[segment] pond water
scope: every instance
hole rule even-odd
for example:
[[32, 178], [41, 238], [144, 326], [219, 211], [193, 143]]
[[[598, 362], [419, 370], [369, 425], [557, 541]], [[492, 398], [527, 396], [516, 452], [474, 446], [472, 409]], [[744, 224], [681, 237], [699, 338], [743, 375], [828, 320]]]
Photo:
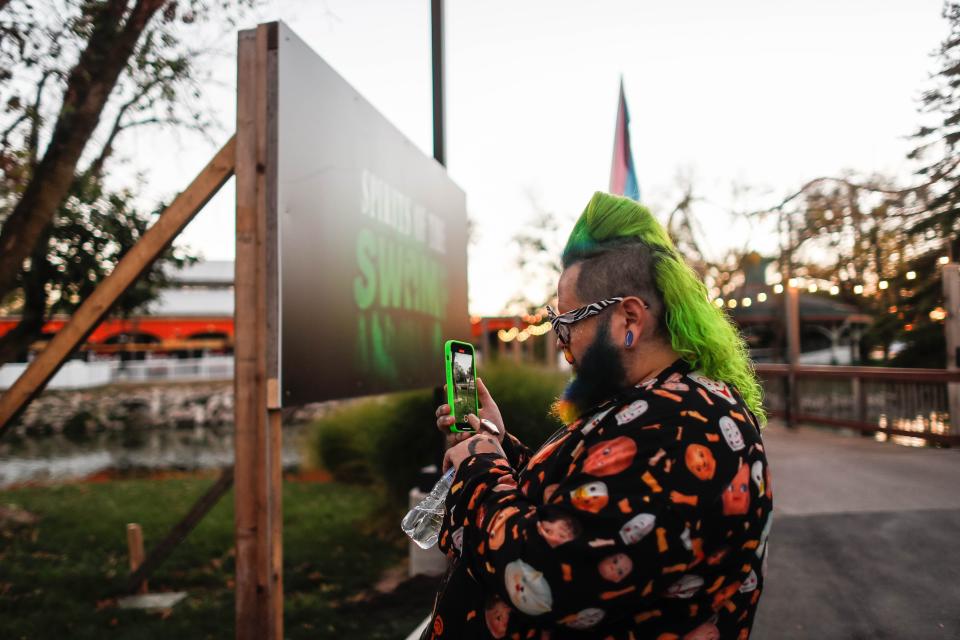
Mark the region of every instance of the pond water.
[[[99, 432], [83, 438], [71, 438], [61, 435], [5, 438], [0, 445], [0, 488], [26, 483], [76, 480], [102, 472], [134, 473], [172, 470], [187, 471], [222, 468], [232, 465], [234, 458], [233, 426], [199, 427], [191, 429], [149, 428]], [[285, 470], [298, 467], [303, 459], [304, 439], [309, 426], [302, 424], [283, 426], [282, 462]]]

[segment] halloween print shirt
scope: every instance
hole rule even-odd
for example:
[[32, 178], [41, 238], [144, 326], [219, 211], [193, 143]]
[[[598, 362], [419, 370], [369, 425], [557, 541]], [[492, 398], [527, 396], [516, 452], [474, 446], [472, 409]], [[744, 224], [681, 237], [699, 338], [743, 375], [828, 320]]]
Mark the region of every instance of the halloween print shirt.
[[533, 455], [512, 436], [503, 442], [507, 460], [497, 454], [475, 454], [461, 463], [448, 496], [439, 545], [453, 560], [436, 599], [433, 615], [422, 637], [461, 639], [484, 638], [615, 638], [667, 640], [747, 639], [763, 586], [763, 569], [772, 511], [770, 476], [757, 422], [733, 387], [695, 372], [680, 359], [657, 376], [621, 393], [558, 431]]

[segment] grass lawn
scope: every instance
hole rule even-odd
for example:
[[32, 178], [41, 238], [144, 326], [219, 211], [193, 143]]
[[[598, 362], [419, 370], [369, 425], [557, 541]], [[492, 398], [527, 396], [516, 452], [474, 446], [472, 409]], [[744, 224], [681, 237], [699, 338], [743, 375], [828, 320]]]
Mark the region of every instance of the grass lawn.
[[[150, 591], [187, 591], [188, 597], [168, 613], [119, 610], [112, 603], [128, 571], [125, 528], [128, 521], [141, 523], [148, 552], [214, 480], [210, 478], [150, 480], [136, 479], [0, 491], [0, 505], [15, 505], [39, 516], [39, 523], [0, 530], [0, 638], [229, 638], [234, 636], [233, 493], [228, 493], [150, 579]], [[402, 513], [383, 508], [383, 501], [366, 488], [335, 483], [286, 483], [284, 487], [284, 544], [285, 634], [286, 638], [403, 638], [427, 614], [432, 602], [431, 581], [412, 581], [389, 595], [363, 596], [386, 570], [404, 561], [407, 541], [397, 525]]]

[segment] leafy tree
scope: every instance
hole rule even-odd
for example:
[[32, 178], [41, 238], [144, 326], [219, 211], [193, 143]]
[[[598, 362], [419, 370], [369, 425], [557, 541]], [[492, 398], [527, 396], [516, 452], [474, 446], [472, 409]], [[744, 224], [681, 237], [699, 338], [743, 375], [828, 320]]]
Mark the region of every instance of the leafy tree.
[[[850, 178], [820, 178], [813, 180], [772, 210], [778, 213], [783, 235], [783, 271], [789, 274], [840, 281], [841, 296], [874, 315], [875, 322], [865, 337], [865, 347], [880, 346], [887, 355], [893, 341], [905, 343], [905, 348], [888, 362], [898, 366], [944, 367], [945, 363], [945, 344], [942, 321], [930, 317], [933, 310], [943, 305], [943, 289], [940, 259], [946, 255], [960, 261], [960, 49], [960, 2], [946, 1], [942, 13], [948, 24], [948, 34], [935, 53], [940, 70], [931, 78], [931, 87], [922, 95], [921, 114], [925, 122], [914, 135], [918, 145], [907, 157], [920, 163], [921, 185], [899, 190], [892, 180], [874, 175], [858, 184]], [[865, 286], [866, 298], [851, 291], [858, 284]], [[887, 283], [885, 290], [878, 287], [880, 280]]]
[[930, 310], [943, 305], [942, 274], [937, 261], [942, 256], [949, 256], [954, 261], [960, 261], [960, 2], [946, 1], [942, 14], [948, 23], [948, 34], [935, 52], [940, 70], [931, 79], [931, 86], [922, 96], [921, 112], [925, 120], [914, 136], [918, 144], [909, 157], [924, 164], [918, 173], [929, 181], [930, 199], [924, 211], [915, 216], [906, 232], [916, 249], [909, 263], [910, 270], [920, 275], [915, 299], [917, 312], [907, 319], [912, 327], [908, 339], [909, 348], [897, 359], [898, 363], [917, 366], [945, 366], [945, 342], [942, 321], [930, 319]]
[[925, 210], [913, 220], [909, 232], [912, 238], [935, 249], [944, 249], [945, 241], [952, 238], [955, 250], [960, 232], [960, 129], [960, 3], [947, 1], [942, 12], [949, 24], [949, 33], [936, 52], [940, 68], [931, 81], [933, 86], [923, 94], [921, 111], [927, 122], [913, 135], [919, 144], [908, 156], [925, 164], [917, 173], [927, 177], [931, 187], [931, 198]]
[[[0, 304], [21, 317], [19, 325], [0, 340], [0, 363], [17, 356], [37, 337], [50, 313], [70, 313], [146, 230], [156, 213], [138, 210], [134, 190], [110, 190], [103, 180], [120, 138], [132, 129], [149, 126], [186, 127], [205, 132], [211, 123], [199, 101], [203, 82], [207, 80], [195, 61], [208, 52], [196, 45], [217, 21], [232, 29], [236, 19], [257, 0], [186, 0], [0, 0]], [[181, 264], [190, 256], [170, 249], [123, 299], [117, 309], [128, 312], [150, 299], [164, 281], [163, 264]]]

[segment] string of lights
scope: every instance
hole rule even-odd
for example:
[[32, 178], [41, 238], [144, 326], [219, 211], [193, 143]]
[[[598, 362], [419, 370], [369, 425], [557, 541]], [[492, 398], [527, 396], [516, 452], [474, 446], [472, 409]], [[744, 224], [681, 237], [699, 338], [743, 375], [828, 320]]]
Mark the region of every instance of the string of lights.
[[[838, 296], [841, 291], [841, 285], [835, 282], [817, 278], [794, 277], [787, 280], [787, 286], [794, 289], [805, 289], [810, 293], [816, 293], [820, 291], [828, 292], [830, 296]], [[727, 298], [718, 295], [712, 298], [713, 303], [718, 307], [722, 308], [735, 309], [739, 307], [747, 308], [753, 305], [754, 299], [748, 296]], [[876, 288], [872, 290], [863, 284], [858, 283], [853, 285], [852, 290], [855, 295], [871, 296], [878, 291], [884, 291], [889, 289], [891, 282], [885, 278], [876, 282]], [[946, 310], [939, 306], [929, 313], [930, 319], [936, 322], [943, 322], [947, 315]], [[771, 283], [771, 290], [774, 295], [782, 295], [785, 289], [782, 282]], [[756, 301], [761, 303], [767, 301], [769, 295], [765, 292], [759, 292], [756, 296]], [[912, 281], [917, 279], [917, 273], [913, 271], [908, 271], [904, 274], [905, 280]], [[940, 266], [948, 264], [950, 260], [948, 256], [940, 256], [937, 261]], [[897, 311], [896, 307], [891, 307], [893, 313]], [[906, 325], [909, 329], [913, 325]]]
[[[536, 314], [524, 315], [521, 319], [528, 325], [524, 328], [514, 327], [507, 329], [500, 329], [497, 333], [498, 339], [506, 343], [514, 341], [523, 342], [530, 338], [543, 335], [551, 330], [550, 321], [542, 322], [545, 313], [541, 311]], [[841, 284], [827, 280], [816, 278], [795, 277], [788, 280], [787, 284], [790, 288], [803, 289], [810, 293], [825, 292], [832, 296], [838, 296], [841, 292]], [[731, 309], [752, 307], [755, 303], [765, 303], [769, 298], [768, 292], [760, 291], [753, 297], [748, 296], [725, 298], [719, 295], [712, 298], [712, 302], [718, 307]], [[874, 289], [858, 282], [851, 287], [855, 295], [871, 296], [878, 291], [888, 290], [891, 284], [889, 280], [884, 279], [876, 282]], [[935, 322], [943, 322], [948, 315], [944, 307], [938, 307], [929, 312], [930, 319]], [[769, 284], [773, 296], [784, 294], [785, 286], [781, 281]], [[905, 280], [912, 281], [918, 278], [916, 271], [909, 271], [904, 274]], [[940, 266], [950, 263], [949, 256], [941, 256], [937, 261]], [[897, 307], [891, 307], [893, 313], [897, 312]], [[849, 280], [845, 283], [849, 287]]]

